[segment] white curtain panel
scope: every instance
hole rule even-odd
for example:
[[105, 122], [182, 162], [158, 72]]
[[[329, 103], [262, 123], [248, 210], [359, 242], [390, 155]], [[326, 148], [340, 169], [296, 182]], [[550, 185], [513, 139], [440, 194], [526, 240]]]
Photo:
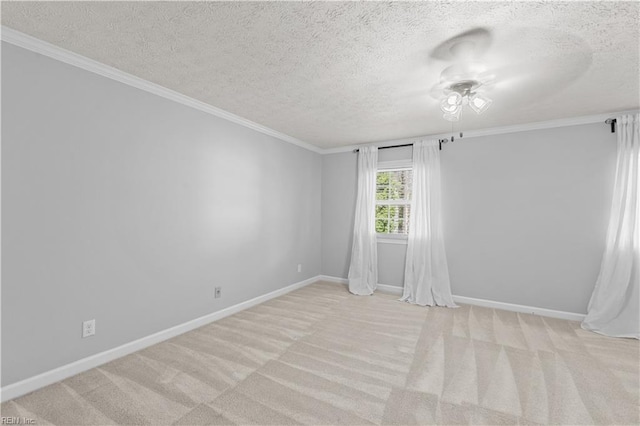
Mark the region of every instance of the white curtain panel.
[[378, 147], [364, 147], [359, 149], [358, 160], [358, 185], [354, 225], [354, 231], [350, 265], [348, 277], [349, 291], [354, 294], [361, 295], [372, 295], [376, 288], [378, 276], [377, 265], [377, 243], [375, 225], [375, 205], [378, 151]]
[[403, 295], [400, 300], [423, 306], [440, 306], [455, 307], [450, 290], [450, 283], [443, 236], [441, 213], [441, 194], [440, 161], [438, 141], [421, 141], [413, 145], [413, 175], [412, 196], [408, 242], [406, 258]]
[[640, 204], [639, 164], [640, 158], [640, 114], [617, 117], [617, 157], [615, 183], [605, 250], [599, 275], [588, 308], [588, 313], [582, 324], [582, 328], [610, 336], [621, 337], [640, 338]]

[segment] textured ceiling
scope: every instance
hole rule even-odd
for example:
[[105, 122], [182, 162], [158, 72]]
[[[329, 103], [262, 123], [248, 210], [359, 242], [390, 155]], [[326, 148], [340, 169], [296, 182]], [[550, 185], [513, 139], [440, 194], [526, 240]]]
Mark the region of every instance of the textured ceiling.
[[2, 2], [2, 24], [9, 27], [218, 107], [322, 148], [448, 132], [452, 125], [442, 119], [437, 100], [430, 94], [444, 68], [452, 64], [438, 45], [478, 26], [488, 35], [481, 43], [486, 49], [476, 60], [496, 77], [484, 92], [495, 101], [487, 112], [479, 116], [465, 107], [459, 128], [470, 130], [639, 108], [639, 2], [390, 2]]

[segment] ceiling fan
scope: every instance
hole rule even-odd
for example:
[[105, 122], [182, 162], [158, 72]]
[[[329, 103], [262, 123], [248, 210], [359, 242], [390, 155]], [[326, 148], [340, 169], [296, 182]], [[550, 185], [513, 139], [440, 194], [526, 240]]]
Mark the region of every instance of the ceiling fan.
[[461, 33], [441, 43], [430, 52], [430, 58], [445, 66], [439, 75], [438, 82], [431, 87], [430, 95], [437, 100], [444, 119], [454, 122], [459, 121], [465, 105], [480, 115], [494, 103], [488, 95], [500, 96], [500, 108], [526, 108], [558, 95], [588, 70], [592, 62], [592, 49], [584, 40], [560, 28], [547, 28], [543, 30], [535, 27], [507, 26], [494, 30], [478, 27]]
[[432, 96], [439, 100], [440, 108], [443, 113], [443, 118], [449, 121], [458, 121], [464, 106], [468, 106], [478, 114], [485, 112], [493, 102], [484, 92], [484, 88], [493, 82], [495, 75], [487, 71], [487, 67], [480, 60], [491, 44], [492, 38], [490, 31], [484, 28], [474, 28], [445, 41], [436, 47], [430, 55], [434, 58], [454, 63], [441, 72], [439, 82], [431, 90]]

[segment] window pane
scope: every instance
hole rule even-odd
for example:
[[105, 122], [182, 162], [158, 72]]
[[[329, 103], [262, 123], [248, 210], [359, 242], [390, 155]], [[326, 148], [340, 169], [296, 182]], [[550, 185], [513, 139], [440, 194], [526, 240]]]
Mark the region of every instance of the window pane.
[[388, 200], [389, 198], [389, 187], [384, 185], [377, 185], [376, 195], [376, 199], [379, 200]]
[[[407, 234], [410, 223], [410, 207], [412, 180], [412, 170], [388, 170], [378, 172], [377, 177], [376, 196], [376, 200], [385, 204], [376, 206], [376, 231], [379, 233], [392, 234]], [[393, 203], [397, 200], [397, 204]]]
[[377, 199], [401, 200], [409, 200], [412, 181], [412, 170], [398, 170], [396, 171], [379, 172], [377, 180], [377, 193], [380, 194], [384, 193], [384, 195], [380, 195]]
[[404, 234], [408, 234], [410, 215], [410, 206], [404, 204], [402, 205], [382, 205], [376, 206], [376, 232], [381, 233]]
[[388, 185], [389, 181], [389, 172], [378, 172], [377, 175], [377, 184], [380, 185]]
[[393, 233], [394, 234], [398, 233], [398, 223], [396, 219], [391, 219], [389, 223], [389, 233]]
[[398, 206], [397, 208], [398, 212], [397, 213], [397, 217], [400, 219], [408, 219], [408, 214], [409, 206]]
[[390, 199], [396, 200], [402, 198], [402, 184], [400, 178], [401, 172], [397, 171], [393, 171], [395, 172], [390, 172], [389, 180], [390, 194]]

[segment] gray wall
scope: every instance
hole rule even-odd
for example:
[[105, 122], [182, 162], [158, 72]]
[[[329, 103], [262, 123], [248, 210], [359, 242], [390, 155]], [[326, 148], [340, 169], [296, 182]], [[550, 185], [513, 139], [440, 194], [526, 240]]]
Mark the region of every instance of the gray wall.
[[[616, 143], [608, 127], [603, 123], [457, 140], [443, 148], [441, 159], [445, 241], [453, 293], [457, 295], [579, 313], [584, 313], [597, 276], [603, 251], [614, 177]], [[324, 156], [322, 197], [323, 253], [322, 274], [347, 278], [356, 190], [356, 155], [349, 152]], [[402, 287], [406, 245], [379, 244], [379, 282]], [[380, 151], [380, 161], [388, 159], [390, 150]], [[403, 150], [394, 157], [410, 158], [410, 152]]]
[[[2, 43], [2, 381], [3, 386], [320, 274], [321, 159], [320, 155], [179, 104], [16, 47]], [[96, 336], [81, 340], [81, 321], [96, 318]], [[222, 299], [213, 299], [214, 286], [222, 286]], [[296, 272], [298, 263], [303, 264], [303, 273]]]

